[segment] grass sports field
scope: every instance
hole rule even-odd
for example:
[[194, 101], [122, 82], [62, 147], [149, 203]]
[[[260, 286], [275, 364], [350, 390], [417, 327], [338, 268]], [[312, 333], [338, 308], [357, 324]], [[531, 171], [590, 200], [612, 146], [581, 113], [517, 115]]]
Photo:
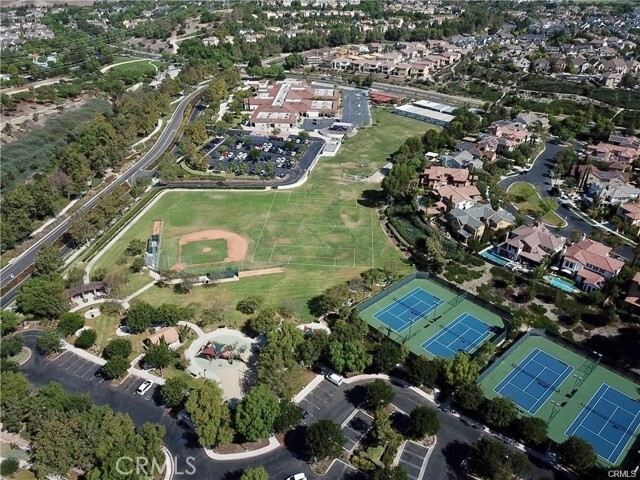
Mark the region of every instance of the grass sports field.
[[[372, 113], [378, 126], [366, 127], [341, 147], [339, 154], [334, 158], [322, 157], [307, 182], [293, 191], [269, 192], [234, 192], [212, 191], [168, 192], [116, 242], [97, 262], [94, 268], [113, 270], [130, 240], [135, 239], [146, 241], [151, 233], [155, 219], [162, 219], [161, 256], [178, 258], [179, 241], [182, 236], [209, 229], [224, 230], [241, 236], [249, 244], [244, 261], [234, 263], [241, 268], [261, 268], [285, 265], [286, 273], [245, 279], [226, 284], [220, 289], [197, 289], [190, 295], [176, 294], [167, 289], [152, 288], [137, 298], [154, 303], [171, 302], [179, 304], [199, 303], [206, 306], [215, 299], [233, 305], [240, 299], [253, 293], [261, 293], [274, 305], [283, 300], [290, 300], [298, 304], [298, 317], [306, 322], [312, 319], [306, 305], [307, 301], [327, 288], [354, 277], [367, 268], [391, 262], [401, 265], [401, 257], [382, 231], [375, 211], [362, 201], [365, 190], [379, 190], [379, 185], [349, 182], [342, 179], [342, 172], [353, 167], [373, 173], [386, 162], [388, 157], [410, 136], [420, 135], [430, 127], [425, 123], [395, 115], [388, 111], [374, 109]], [[241, 321], [243, 317], [231, 308], [228, 315], [230, 323]], [[401, 266], [399, 271], [408, 273], [408, 267]], [[368, 167], [360, 167], [355, 158]], [[127, 287], [127, 294], [135, 291]]]
[[459, 297], [452, 291], [428, 279], [416, 278], [413, 275], [402, 280], [390, 288], [383, 291], [358, 307], [361, 317], [372, 326], [398, 343], [406, 343], [412, 352], [418, 355], [452, 358], [459, 349], [472, 353], [485, 341], [490, 340], [502, 331], [505, 326], [500, 316], [488, 311], [465, 298]]
[[569, 435], [580, 436], [591, 443], [603, 465], [617, 465], [621, 463], [640, 430], [640, 404], [637, 400], [640, 386], [599, 364], [597, 355], [583, 356], [547, 338], [538, 335], [534, 332], [519, 341], [481, 375], [478, 382], [489, 399], [500, 395], [511, 398], [525, 415], [533, 415], [546, 421], [549, 426], [549, 438], [558, 443], [564, 442]]

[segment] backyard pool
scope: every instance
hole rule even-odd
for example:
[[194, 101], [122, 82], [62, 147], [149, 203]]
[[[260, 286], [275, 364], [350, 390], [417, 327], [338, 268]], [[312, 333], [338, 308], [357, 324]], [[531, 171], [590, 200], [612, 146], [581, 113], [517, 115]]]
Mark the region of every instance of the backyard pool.
[[568, 293], [577, 293], [581, 291], [577, 288], [570, 282], [555, 276], [548, 275], [544, 277], [546, 283], [564, 291]]
[[512, 262], [510, 260], [502, 257], [494, 253], [491, 249], [488, 249], [481, 252], [480, 255], [492, 262], [501, 266], [504, 266]]

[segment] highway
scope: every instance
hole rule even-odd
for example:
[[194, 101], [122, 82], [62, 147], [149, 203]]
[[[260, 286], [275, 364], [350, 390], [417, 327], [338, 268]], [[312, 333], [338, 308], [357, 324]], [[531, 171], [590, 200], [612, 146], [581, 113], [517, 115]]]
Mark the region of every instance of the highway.
[[[188, 95], [181, 101], [156, 142], [146, 154], [141, 157], [138, 161], [83, 205], [79, 211], [84, 212], [91, 210], [100, 200], [133, 177], [140, 171], [145, 169], [163, 154], [173, 141], [175, 136], [181, 125], [186, 107], [194, 98], [204, 91], [207, 85], [201, 85], [195, 91]], [[29, 276], [15, 280], [31, 267], [42, 245], [54, 243], [70, 226], [75, 216], [61, 218], [51, 231], [41, 238], [37, 240], [23, 253], [0, 271], [0, 285], [4, 286], [13, 281], [9, 290], [4, 292], [0, 300], [0, 307], [4, 308], [12, 302], [19, 287]]]

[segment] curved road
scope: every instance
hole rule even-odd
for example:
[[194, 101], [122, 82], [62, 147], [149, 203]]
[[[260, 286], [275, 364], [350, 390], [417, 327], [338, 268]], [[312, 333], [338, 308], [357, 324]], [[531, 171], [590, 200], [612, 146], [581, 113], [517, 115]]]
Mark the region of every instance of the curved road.
[[[88, 201], [79, 211], [83, 212], [91, 210], [102, 198], [112, 192], [119, 186], [134, 177], [136, 173], [144, 169], [160, 157], [173, 141], [176, 134], [182, 122], [185, 109], [190, 102], [205, 89], [206, 84], [198, 87], [195, 91], [188, 95], [181, 101], [156, 142], [146, 154], [131, 167], [125, 171], [110, 184]], [[45, 244], [52, 244], [68, 229], [73, 219], [73, 215], [60, 220], [56, 227], [43, 237], [35, 242], [31, 247], [0, 271], [0, 285], [5, 285], [31, 267], [40, 248]], [[12, 286], [10, 290], [4, 292], [0, 302], [2, 309], [12, 302], [19, 286], [27, 277]]]

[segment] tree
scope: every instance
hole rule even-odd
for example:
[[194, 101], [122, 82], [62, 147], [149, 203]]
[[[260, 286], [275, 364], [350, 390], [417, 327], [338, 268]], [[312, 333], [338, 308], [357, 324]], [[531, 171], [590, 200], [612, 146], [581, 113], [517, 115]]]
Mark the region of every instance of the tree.
[[359, 342], [349, 342], [331, 341], [328, 346], [329, 360], [333, 368], [339, 372], [350, 372], [363, 371], [371, 363], [372, 359], [371, 355], [367, 352], [364, 345]]
[[547, 440], [548, 434], [548, 425], [543, 419], [535, 417], [523, 416], [525, 417], [518, 418], [515, 422], [515, 426], [519, 436], [525, 443], [536, 445], [542, 445]]
[[129, 268], [132, 273], [137, 273], [141, 272], [144, 266], [144, 259], [141, 257], [135, 257], [131, 264]]
[[59, 352], [61, 348], [61, 338], [58, 332], [54, 330], [49, 329], [42, 332], [37, 341], [37, 345], [38, 349], [41, 353], [46, 355]]
[[411, 164], [404, 162], [400, 162], [395, 164], [387, 176], [382, 180], [382, 187], [389, 198], [398, 198], [404, 195], [408, 188], [411, 181], [417, 173]]
[[368, 409], [373, 410], [379, 407], [383, 407], [392, 402], [395, 397], [395, 393], [390, 384], [381, 379], [378, 379], [370, 383], [365, 386], [365, 403]]
[[185, 409], [196, 426], [196, 432], [201, 445], [215, 447], [230, 443], [233, 438], [233, 431], [231, 427], [230, 414], [229, 408], [223, 401], [222, 391], [217, 383], [207, 380], [199, 384], [191, 393], [185, 405]]
[[306, 338], [302, 344], [298, 347], [298, 356], [303, 364], [309, 367], [317, 362], [327, 347], [329, 342], [329, 334], [324, 330], [314, 330], [312, 335]]
[[375, 469], [371, 476], [371, 480], [407, 480], [408, 476], [406, 470], [402, 466], [398, 465], [399, 466], [386, 466], [383, 468], [379, 468]]
[[258, 385], [249, 391], [246, 397], [238, 406], [236, 411], [235, 422], [237, 431], [248, 441], [255, 441], [262, 438], [266, 438], [272, 430], [275, 421], [279, 413], [279, 404], [278, 399], [273, 395], [265, 385]]
[[411, 426], [409, 432], [410, 436], [415, 439], [421, 439], [427, 436], [437, 435], [440, 427], [440, 423], [438, 417], [438, 412], [434, 409], [424, 406], [420, 406], [413, 410], [410, 415], [410, 424]]
[[74, 342], [74, 346], [78, 348], [87, 349], [91, 348], [95, 343], [97, 339], [97, 334], [95, 330], [91, 329], [85, 329], [79, 335]]
[[168, 407], [172, 408], [181, 406], [185, 401], [190, 391], [192, 380], [185, 374], [181, 373], [166, 380], [165, 384], [161, 386], [160, 393], [164, 402]]
[[424, 238], [424, 246], [423, 253], [431, 270], [437, 273], [441, 271], [445, 263], [445, 257], [444, 248], [440, 239], [434, 236]]
[[255, 467], [251, 467], [245, 470], [239, 480], [269, 480], [269, 476], [267, 470], [262, 466], [257, 466]]
[[471, 412], [477, 411], [481, 407], [484, 402], [484, 394], [481, 388], [475, 383], [466, 383], [461, 385], [456, 389], [455, 396], [455, 400], [457, 405], [464, 410]]
[[172, 350], [169, 347], [166, 343], [162, 342], [157, 344], [149, 346], [147, 349], [143, 359], [144, 364], [150, 367], [162, 369], [170, 365], [175, 359], [177, 354]]
[[13, 335], [2, 339], [0, 353], [0, 357], [5, 358], [12, 357], [18, 355], [24, 345], [24, 340], [22, 336]]
[[85, 326], [85, 322], [83, 316], [76, 312], [65, 312], [60, 318], [57, 327], [57, 329], [64, 338], [73, 334], [78, 330]]
[[498, 397], [488, 400], [486, 410], [484, 413], [484, 418], [488, 425], [500, 428], [506, 427], [518, 417], [518, 411], [516, 405], [510, 399], [503, 397]]
[[119, 356], [115, 356], [110, 358], [109, 358], [103, 367], [103, 371], [105, 375], [108, 379], [116, 379], [121, 377], [127, 372], [130, 367], [130, 364], [127, 358]]
[[273, 427], [274, 431], [280, 433], [285, 433], [300, 423], [303, 418], [302, 413], [299, 406], [292, 402], [280, 403], [280, 408], [278, 416], [275, 420]]
[[342, 432], [340, 425], [329, 419], [321, 419], [310, 426], [307, 430], [305, 436], [305, 443], [308, 450], [313, 458], [320, 460], [341, 455], [343, 448], [347, 441], [347, 439]]
[[149, 304], [143, 302], [131, 306], [128, 311], [124, 323], [130, 329], [131, 333], [141, 333], [151, 326], [156, 317], [156, 308]]
[[530, 468], [527, 458], [522, 454], [510, 449], [500, 441], [489, 437], [483, 437], [472, 445], [469, 457], [469, 468], [471, 472], [480, 477], [490, 480], [501, 480], [514, 478], [515, 475], [519, 478], [525, 478], [523, 468], [529, 469]]
[[118, 356], [126, 358], [132, 353], [132, 344], [131, 340], [124, 338], [117, 338], [109, 341], [105, 347], [103, 351], [103, 357], [107, 359], [107, 360]]
[[180, 306], [173, 304], [165, 303], [156, 309], [156, 321], [151, 323], [168, 324], [166, 325], [175, 326], [181, 321], [185, 321], [190, 317], [191, 313], [189, 308]]
[[453, 359], [447, 359], [443, 365], [443, 374], [446, 382], [449, 386], [454, 387], [462, 384], [475, 382], [481, 367], [475, 362], [471, 358], [466, 352], [457, 352]]
[[373, 352], [373, 367], [376, 372], [389, 373], [394, 369], [397, 364], [401, 362], [403, 357], [401, 349], [398, 344], [387, 339], [386, 339], [376, 345]]
[[435, 360], [431, 360], [423, 355], [421, 356], [410, 356], [407, 367], [408, 369], [408, 379], [412, 384], [417, 386], [428, 385], [433, 385], [436, 381], [442, 369], [442, 362]]
[[0, 335], [3, 336], [7, 335], [16, 331], [19, 325], [21, 320], [21, 316], [14, 312], [7, 310], [0, 310]]
[[552, 197], [544, 197], [539, 200], [539, 205], [541, 210], [545, 215], [551, 212], [555, 212], [558, 208], [558, 204], [556, 200]]
[[0, 403], [3, 408], [3, 414], [5, 408], [9, 405], [16, 405], [26, 398], [30, 387], [29, 382], [23, 374], [19, 372], [14, 372], [8, 371], [2, 375], [1, 379], [2, 383], [2, 396], [0, 399]]
[[63, 313], [68, 310], [69, 303], [65, 295], [65, 289], [64, 284], [61, 278], [55, 275], [45, 275], [25, 281], [16, 297], [17, 304], [20, 311], [26, 314], [31, 314], [38, 317], [52, 318], [57, 318]]
[[558, 446], [557, 452], [559, 458], [562, 463], [577, 470], [584, 470], [594, 466], [597, 460], [597, 456], [592, 447], [589, 443], [581, 438], [575, 436], [571, 436]]
[[274, 330], [278, 327], [280, 321], [277, 317], [277, 313], [275, 309], [276, 308], [269, 307], [263, 308], [258, 311], [257, 315], [249, 320], [248, 325], [249, 329], [255, 334], [260, 334], [265, 335]]
[[34, 276], [50, 275], [55, 273], [62, 267], [63, 263], [58, 251], [53, 245], [44, 245], [38, 253], [34, 262]]
[[146, 243], [142, 240], [138, 239], [132, 239], [129, 243], [124, 251], [125, 255], [130, 256], [138, 256], [142, 255], [145, 251], [146, 247]]
[[244, 314], [250, 315], [254, 313], [262, 306], [264, 302], [264, 298], [260, 295], [251, 295], [242, 300], [239, 301], [236, 306], [236, 310]]

